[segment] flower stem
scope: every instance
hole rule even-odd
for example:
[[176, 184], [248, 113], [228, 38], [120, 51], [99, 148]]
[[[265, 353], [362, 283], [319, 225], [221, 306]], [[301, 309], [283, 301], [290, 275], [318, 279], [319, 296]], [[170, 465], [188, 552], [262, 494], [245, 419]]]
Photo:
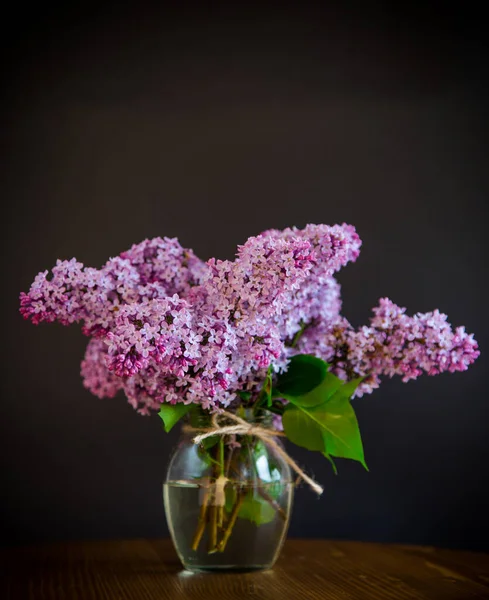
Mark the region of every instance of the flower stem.
[[225, 477], [228, 478], [229, 476], [230, 468], [234, 452], [234, 448], [233, 446], [229, 447], [228, 445], [228, 453], [226, 458], [225, 471]]
[[209, 497], [210, 497], [209, 488], [207, 487], [204, 493], [204, 497], [200, 509], [199, 517], [197, 527], [193, 539], [191, 547], [193, 551], [197, 551], [199, 545], [202, 537], [205, 530], [207, 517]]
[[[224, 475], [224, 441], [223, 436], [220, 436], [219, 443], [219, 469], [220, 471], [219, 476]], [[224, 505], [220, 503], [217, 507], [217, 526], [222, 529], [224, 517]]]
[[213, 463], [213, 480], [211, 504], [209, 507], [209, 537], [208, 552], [213, 553], [217, 551], [217, 538], [219, 521], [222, 525], [223, 517], [223, 507], [217, 504], [217, 492], [216, 483], [220, 476], [223, 475], [224, 469], [224, 442], [222, 436], [220, 436], [219, 441], [215, 448], [215, 459]]
[[213, 553], [217, 551], [217, 511], [218, 507], [212, 504], [209, 508], [209, 537], [208, 552], [209, 554]]
[[262, 496], [262, 498], [270, 504], [277, 512], [281, 518], [285, 521], [287, 520], [287, 516], [285, 512], [278, 502], [274, 499], [263, 489], [259, 486], [257, 486], [258, 493]]
[[244, 500], [246, 494], [246, 490], [241, 489], [239, 493], [236, 501], [233, 507], [227, 526], [219, 543], [217, 548], [219, 552], [223, 552], [234, 527], [236, 521], [238, 516], [239, 511]]

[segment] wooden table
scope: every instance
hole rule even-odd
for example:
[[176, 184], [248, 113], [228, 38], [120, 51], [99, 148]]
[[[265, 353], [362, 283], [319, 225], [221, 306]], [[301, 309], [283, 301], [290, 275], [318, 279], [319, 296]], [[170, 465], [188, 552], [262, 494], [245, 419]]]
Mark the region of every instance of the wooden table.
[[474, 598], [489, 598], [489, 555], [421, 547], [352, 542], [289, 539], [286, 543], [280, 559], [273, 570], [250, 573], [198, 574], [183, 571], [169, 540], [145, 540], [73, 543], [29, 548], [5, 549], [1, 551], [1, 568], [0, 599], [5, 600], [68, 600], [163, 600], [167, 599], [228, 600], [251, 598], [262, 600], [339, 600], [356, 599], [363, 600], [416, 599], [467, 600]]

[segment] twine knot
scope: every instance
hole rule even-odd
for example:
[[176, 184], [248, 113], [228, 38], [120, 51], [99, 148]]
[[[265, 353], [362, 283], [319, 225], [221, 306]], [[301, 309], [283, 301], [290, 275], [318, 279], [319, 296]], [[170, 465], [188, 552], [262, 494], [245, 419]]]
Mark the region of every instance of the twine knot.
[[[192, 440], [194, 444], [199, 444], [204, 440], [215, 435], [250, 435], [260, 439], [277, 453], [297, 474], [302, 479], [319, 495], [323, 493], [323, 488], [303, 471], [299, 466], [278, 443], [275, 438], [278, 436], [284, 436], [285, 434], [277, 430], [263, 427], [255, 424], [251, 424], [240, 417], [227, 411], [223, 411], [220, 413], [215, 413], [212, 418], [212, 427], [197, 435]], [[220, 425], [218, 420], [223, 417], [235, 423], [231, 425]]]

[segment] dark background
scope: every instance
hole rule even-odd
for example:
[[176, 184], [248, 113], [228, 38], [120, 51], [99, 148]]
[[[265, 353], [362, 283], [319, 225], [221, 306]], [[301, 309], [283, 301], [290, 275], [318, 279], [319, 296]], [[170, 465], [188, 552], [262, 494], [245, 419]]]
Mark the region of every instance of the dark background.
[[405, 385], [398, 380], [386, 381], [380, 391], [355, 401], [371, 473], [343, 460], [336, 478], [326, 461], [296, 447], [291, 452], [327, 488], [320, 501], [304, 486], [297, 491], [290, 535], [419, 543], [489, 550], [487, 463], [489, 458], [486, 359], [488, 328], [486, 256], [488, 248], [487, 56], [481, 17], [466, 3], [463, 15], [429, 3], [421, 9], [287, 9], [253, 12], [190, 9], [186, 12], [70, 7], [70, 12], [32, 12], [23, 7], [3, 22], [2, 137], [3, 283], [1, 459], [1, 541], [6, 544], [68, 539], [167, 536], [161, 491], [168, 455], [177, 438], [163, 433], [158, 416], [140, 418], [121, 397], [100, 401], [83, 389], [78, 368], [87, 341], [76, 328], [30, 325], [18, 315], [18, 292], [27, 290], [36, 273], [72, 256], [93, 267], [148, 236], [176, 236], [203, 257], [232, 258], [237, 244], [266, 228], [347, 221], [355, 224], [364, 244], [360, 259], [341, 273], [345, 315], [356, 325], [366, 322], [379, 297], [386, 295], [412, 312], [439, 309], [477, 335], [483, 355], [468, 372], [422, 379]]

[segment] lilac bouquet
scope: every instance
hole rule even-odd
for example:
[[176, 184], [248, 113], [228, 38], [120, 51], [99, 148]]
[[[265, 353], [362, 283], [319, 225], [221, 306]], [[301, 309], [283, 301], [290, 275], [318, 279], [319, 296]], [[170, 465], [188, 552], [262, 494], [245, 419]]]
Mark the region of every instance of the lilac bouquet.
[[276, 432], [282, 431], [295, 444], [323, 453], [327, 458], [340, 457], [364, 462], [360, 433], [350, 399], [374, 391], [384, 376], [399, 375], [405, 382], [425, 373], [429, 375], [466, 370], [479, 354], [476, 341], [463, 327], [451, 328], [446, 316], [438, 311], [410, 315], [387, 298], [380, 299], [369, 324], [355, 329], [341, 314], [340, 286], [333, 275], [359, 255], [361, 242], [353, 226], [345, 225], [309, 225], [302, 229], [268, 230], [239, 246], [234, 261], [210, 259], [206, 263], [171, 238], [146, 240], [110, 260], [100, 269], [85, 267], [75, 260], [58, 261], [51, 271], [38, 274], [28, 293], [21, 293], [21, 314], [36, 324], [43, 322], [80, 323], [89, 340], [81, 369], [85, 387], [99, 397], [113, 397], [121, 389], [132, 406], [143, 416], [158, 410], [167, 431], [186, 413], [258, 415], [272, 413]]

